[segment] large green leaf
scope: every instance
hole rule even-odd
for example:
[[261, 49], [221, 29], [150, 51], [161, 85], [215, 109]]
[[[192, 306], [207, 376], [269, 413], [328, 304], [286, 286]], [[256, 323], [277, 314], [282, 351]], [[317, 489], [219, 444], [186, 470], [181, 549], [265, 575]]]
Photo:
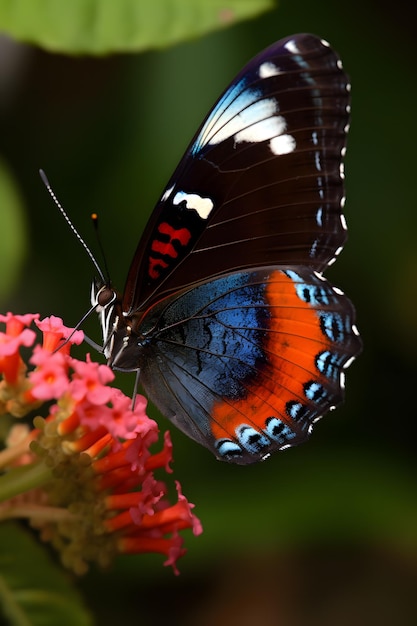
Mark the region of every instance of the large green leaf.
[[23, 529], [11, 523], [1, 523], [0, 528], [0, 621], [2, 617], [10, 626], [92, 626], [92, 618], [82, 603], [78, 594], [72, 587], [68, 577], [55, 565], [49, 559], [46, 550], [41, 546]]
[[100, 54], [124, 51], [135, 51], [166, 46], [228, 25], [253, 16], [273, 7], [273, 0], [180, 0], [160, 0], [152, 2], [144, 0], [63, 0], [0, 0], [0, 29], [19, 40], [35, 44], [56, 52], [75, 54]]

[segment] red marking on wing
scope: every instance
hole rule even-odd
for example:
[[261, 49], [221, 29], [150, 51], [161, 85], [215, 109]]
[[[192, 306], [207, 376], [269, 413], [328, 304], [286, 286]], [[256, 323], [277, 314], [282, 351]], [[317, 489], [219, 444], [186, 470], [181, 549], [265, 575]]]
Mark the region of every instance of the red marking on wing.
[[[163, 253], [176, 258], [178, 254], [173, 245], [173, 241], [178, 241], [182, 247], [187, 246], [191, 238], [191, 232], [186, 228], [174, 228], [167, 223], [165, 221], [159, 225], [158, 230], [161, 234], [169, 236], [169, 241], [165, 243], [165, 251]], [[159, 244], [163, 242], [157, 242]]]
[[168, 264], [162, 260], [157, 258], [158, 259], [151, 257], [149, 259], [149, 269], [148, 271], [149, 275], [152, 279], [156, 279], [160, 276], [161, 270], [168, 268]]
[[[151, 250], [165, 256], [176, 259], [179, 253], [172, 243], [177, 242], [183, 247], [187, 246], [192, 236], [190, 231], [186, 228], [175, 228], [171, 226], [166, 222], [162, 222], [158, 227], [158, 232], [169, 237], [169, 241], [161, 241], [158, 239], [153, 239], [151, 246]], [[150, 277], [154, 279], [158, 278], [162, 270], [168, 268], [168, 263], [158, 258], [151, 257], [149, 259], [149, 268], [148, 272]]]
[[296, 399], [306, 404], [303, 385], [311, 379], [320, 380], [319, 373], [315, 364], [316, 354], [322, 350], [329, 348], [330, 342], [322, 332], [317, 314], [312, 307], [297, 296], [294, 282], [281, 271], [275, 271], [270, 276], [266, 290], [266, 300], [270, 307], [271, 316], [265, 343], [263, 347], [268, 358], [268, 365], [260, 367], [258, 377], [252, 382], [244, 399], [233, 401], [221, 401], [214, 405], [212, 431], [215, 438], [233, 438], [237, 427], [243, 424], [253, 425], [262, 430], [268, 417], [275, 416], [297, 429], [286, 411], [286, 402]]

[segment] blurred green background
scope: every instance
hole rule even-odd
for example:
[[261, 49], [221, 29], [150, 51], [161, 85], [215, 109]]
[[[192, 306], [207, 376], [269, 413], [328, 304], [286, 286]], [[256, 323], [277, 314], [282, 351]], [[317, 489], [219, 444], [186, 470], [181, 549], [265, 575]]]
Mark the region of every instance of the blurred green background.
[[[416, 41], [412, 3], [378, 1], [281, 0], [279, 8], [258, 18], [165, 50], [97, 59], [50, 54], [6, 40], [0, 42], [0, 158], [20, 190], [6, 189], [0, 201], [0, 225], [12, 221], [14, 251], [26, 250], [23, 263], [10, 273], [5, 260], [1, 271], [9, 282], [1, 310], [58, 315], [73, 326], [88, 309], [92, 267], [49, 199], [37, 173], [42, 166], [78, 229], [96, 250], [89, 214], [96, 210], [114, 284], [122, 288], [129, 263], [150, 212], [199, 123], [221, 91], [251, 56], [277, 39], [296, 32], [313, 32], [325, 38], [337, 49], [352, 80], [352, 122], [346, 162], [348, 245], [329, 275], [354, 301], [366, 349], [347, 374], [346, 404], [318, 424], [309, 443], [251, 467], [233, 467], [215, 461], [211, 454], [172, 429], [176, 473], [206, 530], [201, 537], [186, 536], [188, 554], [180, 561], [181, 576], [176, 579], [158, 556], [122, 558], [109, 573], [93, 571], [76, 583], [100, 624], [135, 624], [210, 625], [259, 624], [275, 626], [413, 625], [417, 624], [417, 507], [415, 434], [416, 408], [417, 301], [416, 108]], [[90, 337], [101, 340], [96, 319], [85, 325]], [[118, 378], [127, 394], [133, 389], [133, 375]], [[159, 417], [162, 430], [170, 425]]]

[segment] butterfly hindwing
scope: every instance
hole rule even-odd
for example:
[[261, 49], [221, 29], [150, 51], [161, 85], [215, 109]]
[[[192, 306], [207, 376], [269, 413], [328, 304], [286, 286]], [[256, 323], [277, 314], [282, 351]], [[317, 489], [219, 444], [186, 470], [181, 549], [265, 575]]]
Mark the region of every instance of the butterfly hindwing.
[[300, 443], [308, 436], [314, 421], [330, 408], [340, 403], [343, 396], [343, 370], [360, 343], [353, 327], [354, 311], [348, 299], [321, 277], [308, 270], [296, 268], [281, 269], [270, 267], [230, 274], [194, 287], [180, 295], [169, 298], [151, 311], [144, 321], [144, 329], [152, 327], [152, 342], [149, 355], [144, 352], [141, 365], [142, 382], [150, 397], [163, 413], [188, 435], [211, 449], [220, 458], [240, 463], [255, 462], [275, 450]]

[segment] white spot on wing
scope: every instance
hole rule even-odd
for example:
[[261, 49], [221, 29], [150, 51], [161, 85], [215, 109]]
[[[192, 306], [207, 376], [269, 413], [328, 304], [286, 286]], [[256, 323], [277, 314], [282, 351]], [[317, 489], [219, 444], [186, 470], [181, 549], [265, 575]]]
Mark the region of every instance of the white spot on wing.
[[257, 102], [261, 97], [261, 91], [254, 89], [248, 89], [241, 91], [242, 87], [242, 81], [226, 93], [217, 104], [210, 115], [202, 129], [193, 149], [193, 152], [197, 152], [206, 145], [211, 143], [218, 144], [220, 140], [213, 139], [215, 135], [236, 116], [243, 110], [252, 104]]
[[291, 135], [285, 134], [273, 138], [270, 142], [270, 148], [273, 154], [277, 155], [281, 155], [290, 153], [294, 151], [296, 147], [296, 141]]
[[299, 53], [299, 49], [296, 44], [294, 40], [289, 40], [284, 46], [290, 53], [295, 54]]
[[260, 65], [260, 66], [258, 70], [258, 74], [261, 79], [264, 79], [270, 77], [275, 76], [281, 73], [281, 70], [275, 65], [271, 62], [265, 62]]
[[182, 192], [184, 191], [180, 191], [175, 194], [173, 200], [173, 204], [176, 205], [180, 204], [183, 201], [185, 201], [187, 209], [194, 210], [196, 211], [201, 219], [207, 219], [214, 207], [213, 201], [208, 197], [203, 197], [197, 194]]
[[345, 369], [349, 368], [355, 359], [355, 357], [353, 356], [349, 358], [343, 366], [343, 369]]
[[161, 198], [161, 202], [163, 202], [167, 200], [174, 188], [174, 186], [170, 187], [171, 188], [166, 189]]
[[237, 143], [244, 141], [252, 143], [260, 142], [268, 140], [282, 134], [285, 131], [286, 125], [285, 119], [281, 116], [274, 116], [260, 121], [235, 134], [234, 138]]
[[[264, 139], [255, 139], [257, 138], [247, 139], [243, 138], [246, 132], [249, 137], [251, 133], [250, 127], [262, 121], [268, 122], [273, 117], [277, 110], [277, 105], [276, 100], [271, 98], [257, 101], [242, 110], [239, 107], [239, 112], [224, 123], [223, 115], [212, 128], [213, 133], [208, 142], [210, 144], [217, 144], [234, 136], [237, 141], [261, 141]], [[240, 139], [237, 138], [240, 134]]]
[[334, 259], [333, 257], [332, 264], [336, 259], [336, 257], [340, 255], [340, 254], [343, 250], [343, 246], [339, 246], [335, 252], [334, 255]]

